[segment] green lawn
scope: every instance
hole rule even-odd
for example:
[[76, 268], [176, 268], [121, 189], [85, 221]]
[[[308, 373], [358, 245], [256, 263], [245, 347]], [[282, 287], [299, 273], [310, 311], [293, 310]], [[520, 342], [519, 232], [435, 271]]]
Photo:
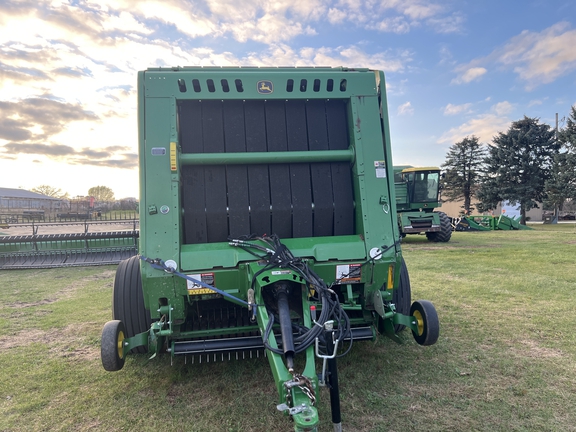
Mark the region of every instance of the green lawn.
[[[400, 346], [386, 339], [355, 344], [351, 353], [339, 361], [343, 426], [348, 431], [576, 431], [576, 224], [534, 225], [535, 231], [455, 232], [450, 243], [429, 243], [424, 236], [408, 236], [402, 244], [412, 283], [413, 299], [428, 299], [435, 303], [441, 323], [441, 336], [436, 346], [418, 347], [407, 330], [401, 334], [406, 342]], [[111, 374], [102, 369], [99, 357], [99, 336], [103, 325], [110, 317], [114, 266], [101, 267], [10, 271], [0, 271], [0, 325], [5, 331], [0, 341], [0, 431], [119, 431], [124, 430], [147, 431], [291, 431], [293, 425], [275, 409], [277, 395], [266, 359], [195, 364], [166, 355], [149, 361], [144, 354], [129, 357], [123, 370]], [[329, 401], [326, 389], [320, 390], [321, 431], [331, 431]]]

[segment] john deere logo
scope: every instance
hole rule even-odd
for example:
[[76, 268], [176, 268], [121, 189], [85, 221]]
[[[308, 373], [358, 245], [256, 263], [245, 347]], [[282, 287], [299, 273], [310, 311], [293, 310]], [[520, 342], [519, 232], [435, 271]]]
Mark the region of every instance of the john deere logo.
[[273, 91], [273, 85], [271, 81], [267, 80], [261, 80], [263, 81], [258, 81], [257, 85], [257, 89], [258, 93], [263, 94], [271, 94]]

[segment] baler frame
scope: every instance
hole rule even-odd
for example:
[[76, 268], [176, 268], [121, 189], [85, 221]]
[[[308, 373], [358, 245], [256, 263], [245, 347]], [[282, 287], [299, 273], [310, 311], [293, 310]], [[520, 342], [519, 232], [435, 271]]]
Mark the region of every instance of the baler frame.
[[[319, 385], [314, 356], [324, 359], [322, 382], [327, 381], [336, 389], [331, 399], [337, 400], [336, 355], [344, 340], [373, 339], [378, 331], [399, 342], [397, 332], [405, 326], [411, 329], [418, 343], [428, 346], [437, 340], [439, 328], [436, 312], [429, 301], [410, 303], [410, 287], [396, 223], [394, 187], [383, 73], [366, 69], [326, 68], [154, 68], [138, 73], [140, 182], [141, 186], [139, 256], [120, 264], [114, 289], [113, 320], [105, 325], [102, 340], [102, 360], [106, 370], [120, 370], [129, 351], [180, 354], [197, 354], [265, 347], [279, 395], [278, 409], [291, 415], [296, 431], [316, 430], [319, 420], [315, 404]], [[303, 370], [295, 370], [294, 357], [301, 354], [306, 360]], [[339, 403], [333, 403], [333, 423], [339, 428]]]

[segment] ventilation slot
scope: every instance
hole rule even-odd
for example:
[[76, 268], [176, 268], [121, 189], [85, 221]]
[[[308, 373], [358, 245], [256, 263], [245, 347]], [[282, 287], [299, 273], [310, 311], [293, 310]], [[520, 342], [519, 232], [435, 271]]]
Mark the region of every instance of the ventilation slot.
[[228, 93], [230, 90], [228, 82], [226, 79], [222, 79], [221, 82], [221, 84], [223, 92]]
[[320, 90], [321, 81], [319, 79], [315, 79], [314, 82], [313, 87], [313, 91], [315, 92], [319, 92]]
[[328, 92], [332, 92], [334, 87], [334, 83], [333, 79], [328, 79], [327, 81], [327, 85], [326, 89]]

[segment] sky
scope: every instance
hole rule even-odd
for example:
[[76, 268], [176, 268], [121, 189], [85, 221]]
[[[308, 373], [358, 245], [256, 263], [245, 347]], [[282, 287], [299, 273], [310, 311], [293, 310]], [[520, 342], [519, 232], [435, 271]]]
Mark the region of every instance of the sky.
[[47, 184], [73, 196], [85, 196], [92, 186], [110, 186], [117, 198], [138, 197], [136, 73], [150, 67], [189, 66], [327, 66], [366, 67], [385, 71], [392, 149], [394, 165], [439, 166], [445, 161], [449, 146], [473, 134], [488, 146], [497, 132], [506, 132], [513, 121], [532, 116], [555, 128], [557, 112], [561, 125], [576, 101], [576, 2], [572, 0], [147, 0], [50, 1], [40, 0], [1, 0], [0, 5], [0, 187], [29, 189]]

